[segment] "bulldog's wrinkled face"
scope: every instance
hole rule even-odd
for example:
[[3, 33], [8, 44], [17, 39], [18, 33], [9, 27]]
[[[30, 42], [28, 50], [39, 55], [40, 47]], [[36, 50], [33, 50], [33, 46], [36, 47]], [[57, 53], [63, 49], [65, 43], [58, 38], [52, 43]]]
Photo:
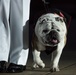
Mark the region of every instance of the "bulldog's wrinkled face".
[[62, 39], [63, 39], [66, 33], [66, 27], [65, 23], [63, 19], [63, 17], [58, 16], [60, 15], [49, 13], [46, 14], [41, 16], [38, 20], [35, 27], [35, 33], [39, 41], [46, 46], [55, 46], [59, 43], [60, 43]]

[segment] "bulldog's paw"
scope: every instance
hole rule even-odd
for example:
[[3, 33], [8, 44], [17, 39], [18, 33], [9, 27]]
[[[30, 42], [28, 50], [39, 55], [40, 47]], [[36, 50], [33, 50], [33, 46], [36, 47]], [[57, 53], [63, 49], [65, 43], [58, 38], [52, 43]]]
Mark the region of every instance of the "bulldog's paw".
[[50, 71], [51, 72], [55, 72], [60, 71], [58, 67], [53, 67], [55, 68], [51, 68]]
[[33, 65], [33, 69], [38, 68], [44, 68], [45, 66], [46, 65], [42, 62], [40, 63], [36, 63]]
[[38, 65], [40, 68], [44, 68], [45, 66], [46, 65], [42, 62], [43, 63], [39, 63]]
[[36, 63], [34, 64], [33, 65], [32, 69], [39, 68], [39, 67]]

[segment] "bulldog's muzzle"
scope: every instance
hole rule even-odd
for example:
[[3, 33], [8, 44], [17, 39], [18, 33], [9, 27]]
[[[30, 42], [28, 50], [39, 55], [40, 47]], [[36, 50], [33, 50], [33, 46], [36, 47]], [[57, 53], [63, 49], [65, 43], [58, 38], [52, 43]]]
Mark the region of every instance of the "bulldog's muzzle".
[[47, 43], [50, 44], [54, 45], [59, 43], [59, 34], [56, 32], [58, 31], [52, 30], [46, 35]]

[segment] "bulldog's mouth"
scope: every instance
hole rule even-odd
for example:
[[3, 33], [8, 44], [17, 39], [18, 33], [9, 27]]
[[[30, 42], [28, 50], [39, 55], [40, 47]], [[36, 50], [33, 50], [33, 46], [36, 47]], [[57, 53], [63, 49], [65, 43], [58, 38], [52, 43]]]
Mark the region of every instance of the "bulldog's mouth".
[[54, 46], [58, 45], [59, 41], [60, 40], [55, 39], [51, 39], [47, 41], [45, 41], [43, 42], [47, 45]]
[[59, 34], [54, 30], [51, 31], [43, 37], [42, 38], [43, 43], [46, 45], [55, 46], [60, 42], [59, 39]]
[[55, 39], [51, 39], [50, 38], [49, 43], [51, 42], [53, 44], [58, 44], [59, 42], [59, 40]]

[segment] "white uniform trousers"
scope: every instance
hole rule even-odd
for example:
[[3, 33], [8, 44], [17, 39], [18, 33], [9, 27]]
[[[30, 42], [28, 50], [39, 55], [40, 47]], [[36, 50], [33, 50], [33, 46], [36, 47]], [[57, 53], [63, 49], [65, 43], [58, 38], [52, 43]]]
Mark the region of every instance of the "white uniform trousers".
[[[27, 60], [28, 56], [28, 50], [29, 52], [28, 47], [25, 51], [23, 48], [23, 26], [25, 22], [26, 24], [26, 22], [29, 18], [29, 9], [30, 1], [28, 0], [0, 0], [0, 61], [7, 61], [8, 63], [8, 58], [10, 63], [14, 63], [20, 65], [26, 65]], [[26, 14], [27, 14], [27, 16], [23, 16]]]

